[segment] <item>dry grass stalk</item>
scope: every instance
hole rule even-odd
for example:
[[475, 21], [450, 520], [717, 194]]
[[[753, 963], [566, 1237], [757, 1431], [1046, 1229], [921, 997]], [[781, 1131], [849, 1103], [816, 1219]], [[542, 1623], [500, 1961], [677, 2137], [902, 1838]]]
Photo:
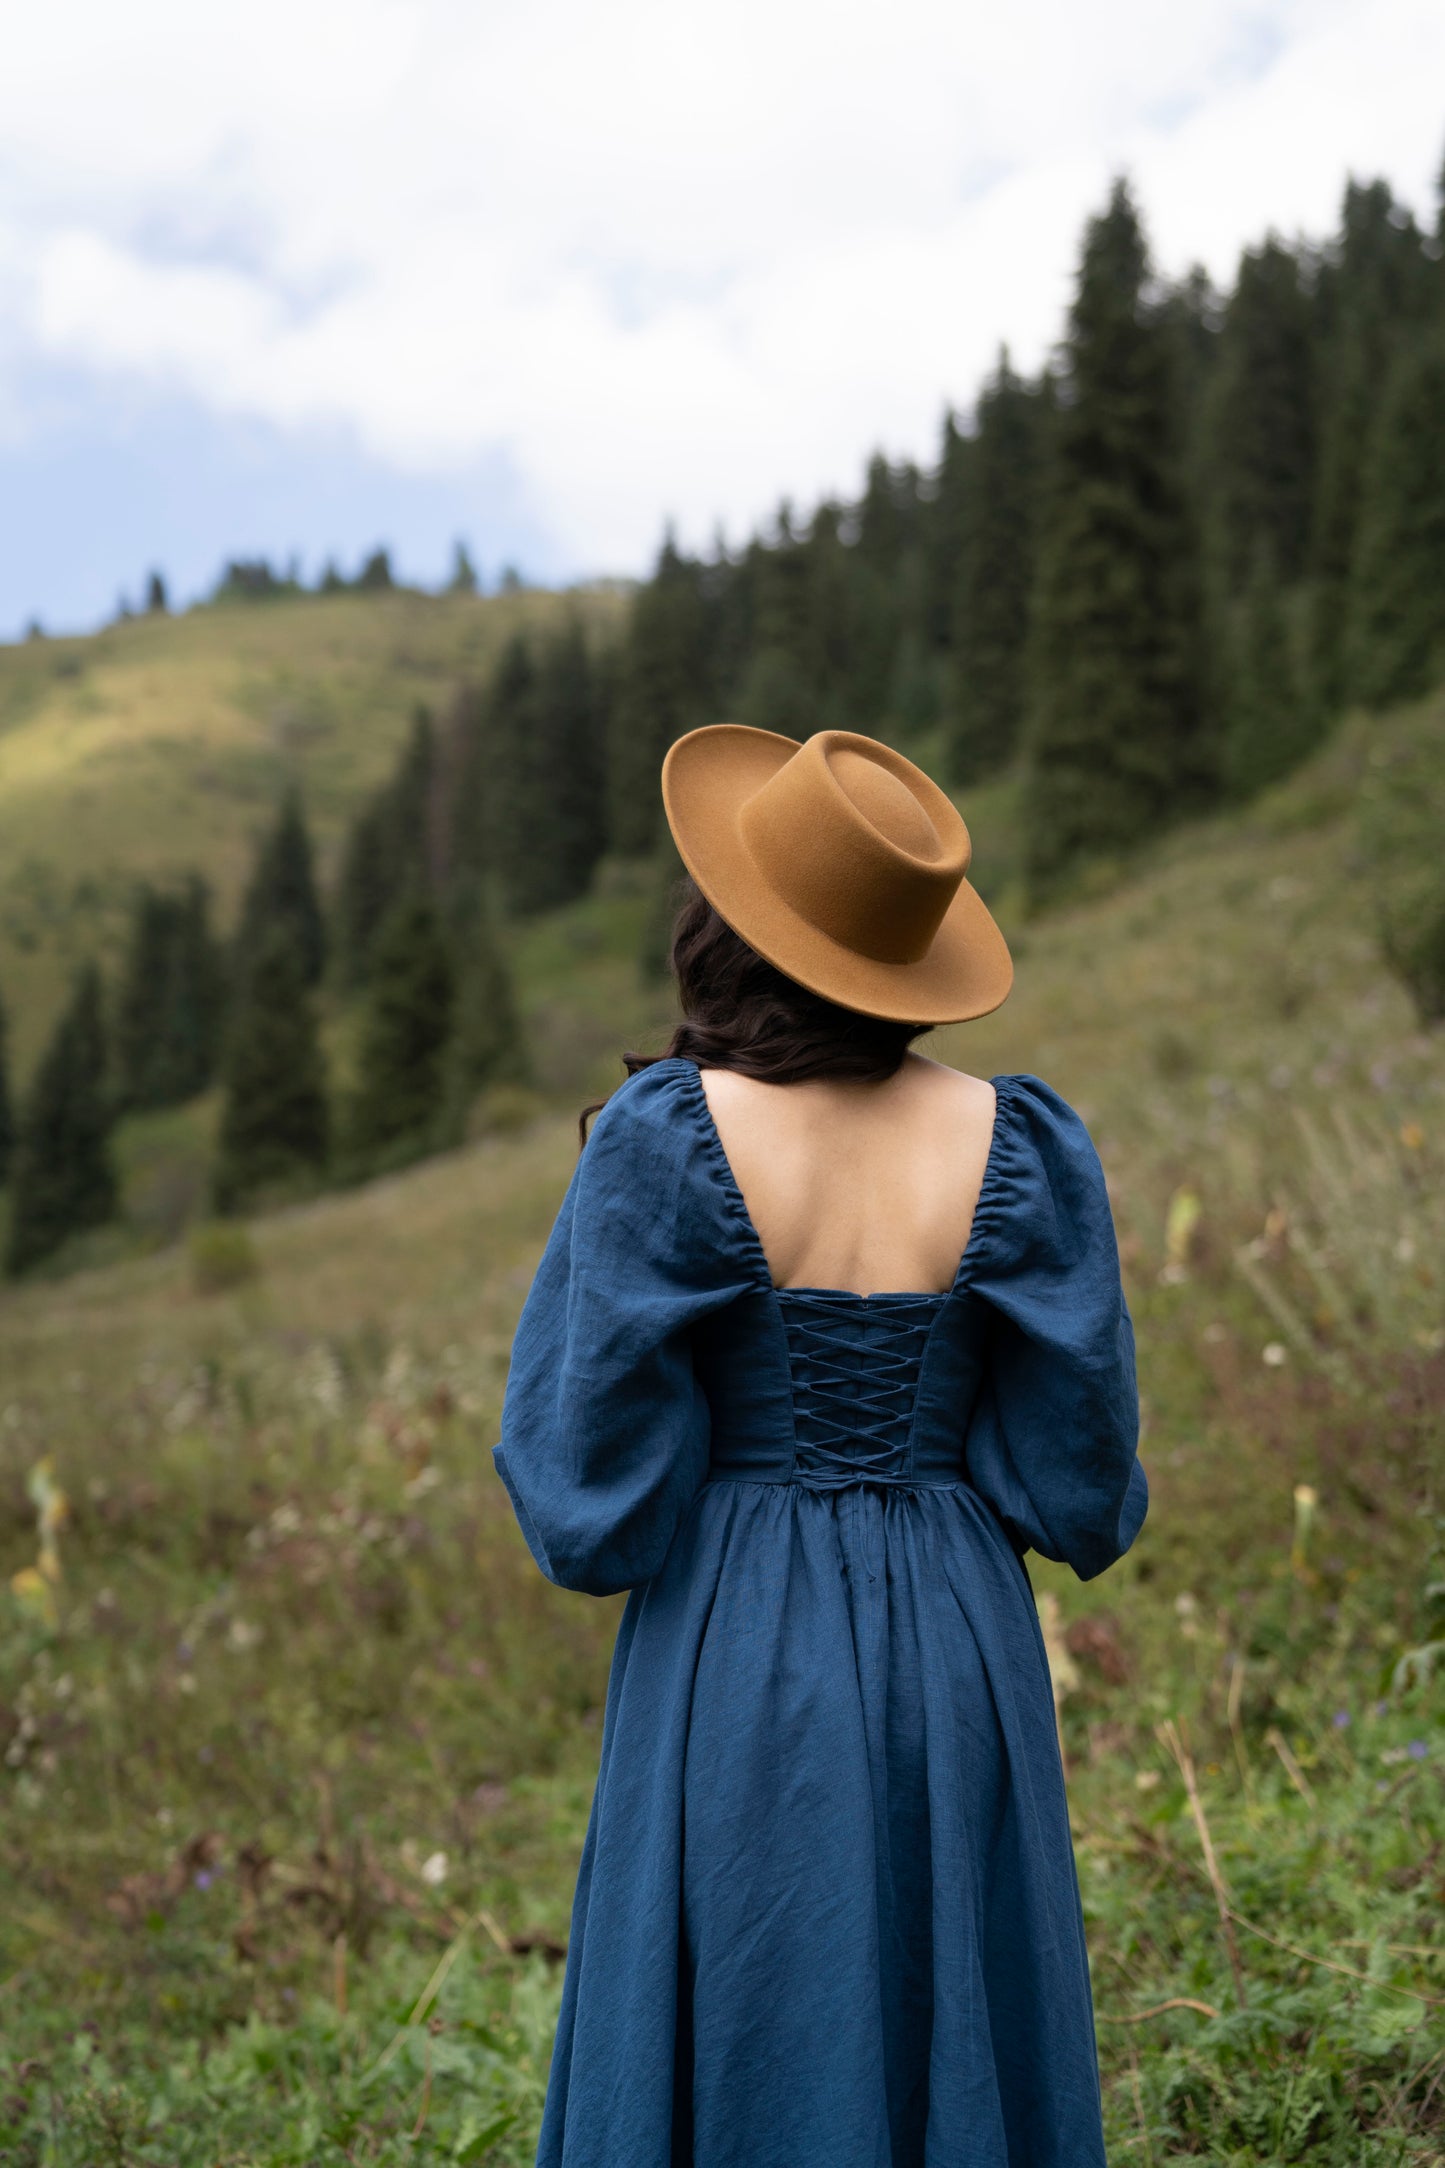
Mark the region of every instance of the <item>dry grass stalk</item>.
[[1189, 2009], [1212, 2019], [1217, 2019], [1220, 2013], [1215, 2007], [1201, 2000], [1188, 1997], [1172, 1997], [1143, 2011], [1135, 2013], [1097, 2013], [1098, 2022], [1116, 2024], [1138, 2024], [1176, 2009]]
[[1317, 1797], [1283, 1736], [1276, 1727], [1270, 1727], [1266, 1734], [1266, 1741], [1276, 1753], [1292, 1784], [1312, 1810], [1318, 1807]]
[[1445, 2008], [1445, 1998], [1431, 1996], [1419, 1990], [1376, 1979], [1368, 1973], [1320, 1956], [1274, 1935], [1231, 1909], [1228, 1917], [1248, 1932], [1305, 1963], [1340, 1974], [1369, 1986], [1404, 1996], [1432, 2007]]
[[1247, 2003], [1243, 1970], [1233, 1926], [1233, 1918], [1226, 1886], [1219, 1868], [1198, 1786], [1193, 1760], [1176, 1720], [1168, 1719], [1156, 1728], [1157, 1735], [1175, 1761], [1183, 1780], [1200, 1841], [1206, 1869], [1215, 1897], [1223, 1937], [1240, 2008]]

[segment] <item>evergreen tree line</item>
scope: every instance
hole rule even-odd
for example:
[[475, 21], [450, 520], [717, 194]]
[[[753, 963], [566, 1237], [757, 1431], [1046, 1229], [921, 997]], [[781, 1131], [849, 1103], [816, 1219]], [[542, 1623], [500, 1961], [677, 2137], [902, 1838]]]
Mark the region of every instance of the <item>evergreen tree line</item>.
[[[95, 963], [86, 963], [18, 1106], [11, 1092], [5, 1010], [0, 1003], [0, 1184], [11, 1193], [3, 1266], [23, 1274], [74, 1235], [111, 1221], [119, 1205], [112, 1132], [120, 1115], [180, 1105], [219, 1083], [221, 1104], [210, 1201], [224, 1213], [300, 1183], [356, 1179], [460, 1139], [475, 1094], [486, 1084], [523, 1078], [526, 1066], [510, 976], [493, 930], [486, 884], [470, 875], [443, 880], [398, 803], [426, 765], [433, 730], [421, 714], [399, 778], [382, 797], [393, 805], [390, 835], [404, 857], [358, 952], [336, 941], [355, 900], [353, 850], [329, 911], [318, 888], [313, 849], [300, 798], [289, 792], [258, 848], [233, 933], [225, 943], [212, 932], [210, 891], [198, 874], [174, 888], [137, 887], [122, 965], [108, 990]], [[357, 1038], [353, 1082], [342, 1092], [332, 1082], [322, 1029], [322, 1004], [352, 1014]], [[429, 785], [407, 804], [428, 820]]]
[[656, 770], [670, 740], [695, 724], [728, 718], [801, 736], [818, 727], [856, 727], [924, 753], [964, 786], [1018, 762], [1024, 771], [1029, 886], [1040, 901], [1067, 883], [1083, 860], [1128, 849], [1179, 814], [1263, 787], [1298, 762], [1347, 703], [1392, 703], [1425, 691], [1445, 670], [1445, 210], [1429, 235], [1380, 182], [1347, 187], [1340, 232], [1325, 245], [1288, 244], [1274, 236], [1244, 253], [1232, 291], [1220, 295], [1200, 272], [1169, 286], [1153, 271], [1136, 205], [1122, 182], [1086, 230], [1067, 330], [1050, 369], [1029, 380], [1002, 354], [967, 423], [949, 413], [932, 470], [873, 459], [858, 503], [823, 503], [804, 521], [788, 506], [740, 553], [688, 558], [670, 537], [635, 604], [618, 663], [607, 759], [608, 845], [640, 853], [659, 840]]
[[[379, 545], [364, 556], [353, 576], [344, 575], [333, 557], [327, 559], [312, 587], [303, 579], [298, 556], [278, 566], [267, 557], [229, 559], [224, 563], [208, 598], [213, 603], [265, 603], [287, 598], [348, 593], [375, 594], [404, 590], [393, 569], [389, 548]], [[481, 592], [481, 576], [464, 539], [454, 542], [450, 572], [439, 591], [444, 594], [472, 595]], [[138, 612], [124, 595], [118, 600], [117, 615], [122, 622], [143, 615], [166, 615], [170, 609], [168, 585], [162, 572], [152, 568], [144, 582], [145, 599]], [[504, 566], [496, 582], [500, 593], [520, 592], [525, 582], [514, 566]], [[39, 619], [32, 619], [27, 637], [44, 638]]]

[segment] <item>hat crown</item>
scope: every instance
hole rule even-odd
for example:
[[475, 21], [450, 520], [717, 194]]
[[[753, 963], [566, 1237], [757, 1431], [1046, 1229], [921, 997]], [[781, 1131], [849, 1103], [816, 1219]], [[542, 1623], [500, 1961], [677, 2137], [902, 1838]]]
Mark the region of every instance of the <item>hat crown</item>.
[[843, 744], [832, 751], [827, 763], [834, 778], [861, 816], [890, 843], [910, 855], [932, 861], [940, 855], [941, 843], [934, 825], [908, 786], [875, 759]]
[[762, 875], [798, 914], [841, 945], [881, 963], [915, 963], [926, 954], [969, 867], [970, 845], [966, 826], [950, 799], [924, 773], [892, 749], [853, 733], [824, 730], [806, 741], [739, 805], [736, 819], [742, 844]]

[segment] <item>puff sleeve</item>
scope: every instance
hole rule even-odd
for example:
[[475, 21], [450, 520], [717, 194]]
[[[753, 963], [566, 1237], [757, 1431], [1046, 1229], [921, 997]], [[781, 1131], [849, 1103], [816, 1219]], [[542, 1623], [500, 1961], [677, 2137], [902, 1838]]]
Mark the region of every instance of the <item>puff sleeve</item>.
[[996, 1510], [1016, 1542], [1091, 1579], [1117, 1560], [1133, 1543], [1147, 1510], [1147, 1482], [1137, 1456], [1138, 1406], [1133, 1330], [1121, 1284], [1116, 1238], [1099, 1157], [1078, 1114], [1037, 1077], [996, 1078], [999, 1097], [993, 1155], [963, 1270], [966, 1281], [988, 1309], [987, 1364], [965, 1443], [970, 1481]]
[[740, 1293], [741, 1275], [730, 1245], [725, 1202], [708, 1180], [688, 1110], [682, 1063], [662, 1062], [637, 1073], [612, 1096], [594, 1122], [527, 1297], [514, 1342], [495, 1463], [535, 1561], [550, 1579], [569, 1589], [602, 1596], [638, 1585], [654, 1577], [708, 1469], [709, 1404], [692, 1370], [691, 1334], [698, 1321]]

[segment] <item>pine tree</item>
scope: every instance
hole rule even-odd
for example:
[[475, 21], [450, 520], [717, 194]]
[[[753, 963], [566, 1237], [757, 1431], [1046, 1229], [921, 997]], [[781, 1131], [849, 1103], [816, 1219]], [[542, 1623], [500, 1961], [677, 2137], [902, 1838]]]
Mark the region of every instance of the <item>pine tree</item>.
[[1314, 735], [1308, 706], [1301, 695], [1285, 598], [1267, 544], [1260, 544], [1247, 593], [1236, 607], [1224, 763], [1224, 781], [1234, 795], [1247, 798], [1288, 773], [1305, 754]]
[[505, 649], [483, 700], [477, 723], [480, 750], [479, 779], [484, 798], [478, 809], [487, 843], [473, 861], [495, 873], [507, 909], [522, 916], [561, 905], [585, 893], [606, 839], [605, 759], [607, 725], [604, 682], [592, 664], [580, 623], [575, 620], [533, 645], [518, 634]]
[[118, 1105], [123, 1109], [157, 1108], [181, 1103], [205, 1088], [214, 1074], [225, 998], [224, 962], [210, 929], [208, 888], [202, 876], [190, 875], [180, 893], [167, 893], [142, 884], [134, 899], [131, 927], [116, 1003], [114, 1035]]
[[454, 1021], [445, 1059], [443, 1135], [456, 1140], [464, 1134], [467, 1112], [478, 1091], [493, 1084], [525, 1082], [528, 1064], [512, 979], [490, 917], [474, 885], [456, 895], [449, 916], [455, 987]]
[[15, 1146], [15, 1130], [14, 1107], [10, 1079], [9, 1040], [8, 1015], [2, 998], [0, 998], [0, 1187], [4, 1186], [8, 1179]]
[[121, 970], [114, 1015], [114, 1057], [118, 1105], [124, 1111], [164, 1105], [165, 1036], [172, 929], [171, 899], [143, 882], [134, 896], [128, 943]]
[[1300, 257], [1271, 236], [1262, 247], [1244, 252], [1219, 336], [1218, 369], [1207, 404], [1205, 471], [1201, 478], [1209, 506], [1210, 544], [1223, 599], [1239, 595], [1251, 583], [1256, 551], [1265, 546], [1284, 585], [1297, 583], [1306, 569], [1313, 515], [1316, 457], [1317, 359], [1313, 330], [1313, 307]]
[[220, 1055], [227, 997], [226, 961], [211, 926], [209, 885], [201, 874], [190, 874], [174, 902], [167, 986], [166, 1023], [167, 1069], [165, 1103], [181, 1103], [207, 1088], [214, 1079]]
[[550, 794], [555, 780], [540, 754], [541, 720], [536, 660], [528, 641], [518, 633], [505, 646], [485, 694], [483, 729], [490, 769], [488, 814], [490, 859], [508, 910], [523, 914], [535, 908], [548, 894], [547, 846], [549, 838]]
[[895, 469], [879, 454], [869, 462], [863, 496], [851, 518], [852, 544], [850, 552], [852, 653], [848, 690], [851, 725], [869, 733], [886, 734], [900, 646], [905, 631], [903, 597], [912, 577], [920, 612], [925, 601], [921, 565], [909, 561], [921, 557], [923, 523], [920, 479], [916, 469], [906, 466]]
[[69, 1236], [107, 1222], [116, 1213], [118, 1189], [110, 1148], [113, 1110], [106, 1093], [107, 1055], [100, 976], [90, 963], [78, 975], [71, 999], [57, 1026], [25, 1098], [14, 1152], [11, 1215], [5, 1267], [12, 1274], [23, 1272], [56, 1250]]
[[169, 606], [165, 580], [159, 570], [152, 570], [148, 579], [146, 609], [149, 614], [167, 614]]
[[1067, 375], [1056, 425], [1034, 608], [1031, 740], [1025, 811], [1030, 889], [1037, 900], [1049, 894], [1088, 853], [1124, 849], [1203, 797], [1212, 768], [1202, 737], [1197, 683], [1197, 625], [1188, 530], [1177, 486], [1169, 339], [1149, 296], [1149, 270], [1143, 234], [1128, 189], [1120, 182], [1106, 212], [1089, 225], [1066, 344]]
[[524, 917], [584, 895], [604, 845], [607, 714], [580, 623], [575, 621], [533, 647], [520, 634], [506, 645], [482, 704], [479, 728], [484, 753], [486, 862], [495, 875], [506, 909]]
[[435, 890], [445, 898], [484, 887], [492, 875], [492, 769], [486, 725], [486, 701], [482, 688], [465, 681], [454, 691], [435, 741], [433, 795], [439, 811]]
[[843, 539], [841, 508], [826, 500], [814, 513], [805, 547], [804, 648], [803, 661], [809, 706], [793, 713], [792, 732], [846, 726], [849, 718], [854, 639], [852, 612], [850, 552]]
[[453, 568], [448, 584], [448, 592], [455, 594], [475, 594], [478, 590], [479, 582], [477, 570], [464, 540], [459, 538], [454, 545]]
[[399, 900], [387, 916], [375, 945], [360, 1046], [357, 1087], [348, 1122], [348, 1147], [355, 1158], [363, 1162], [407, 1144], [422, 1152], [437, 1140], [447, 1099], [446, 1055], [453, 1024], [455, 986], [453, 969], [435, 906], [416, 889]]
[[1317, 702], [1324, 718], [1334, 714], [1353, 690], [1348, 677], [1346, 648], [1350, 577], [1358, 542], [1363, 455], [1390, 362], [1401, 345], [1427, 324], [1435, 301], [1436, 276], [1413, 218], [1398, 206], [1384, 181], [1365, 185], [1350, 181], [1346, 190], [1340, 240], [1322, 265], [1316, 291], [1317, 341], [1321, 349], [1321, 408], [1319, 462], [1311, 552], [1313, 578], [1312, 645]]
[[971, 782], [996, 771], [1011, 759], [1021, 738], [1026, 694], [1026, 666], [1036, 565], [1039, 476], [1042, 452], [1043, 402], [1013, 372], [1006, 349], [979, 400], [966, 542], [962, 550], [951, 639], [953, 665], [951, 765], [958, 782]]
[[391, 566], [389, 551], [383, 547], [378, 547], [365, 560], [354, 582], [357, 592], [389, 592], [395, 585]]
[[620, 662], [618, 692], [612, 720], [608, 758], [608, 825], [610, 846], [624, 855], [641, 855], [652, 849], [661, 825], [659, 775], [663, 757], [673, 740], [706, 718], [707, 642], [701, 566], [681, 556], [670, 533], [665, 541], [654, 575], [636, 596]]
[[406, 746], [394, 775], [360, 808], [344, 845], [336, 897], [335, 920], [342, 982], [350, 988], [362, 984], [368, 972], [372, 949], [386, 915], [408, 888], [434, 889], [445, 850], [436, 737], [428, 709], [417, 706]]
[[285, 791], [274, 825], [258, 846], [253, 871], [242, 904], [236, 942], [236, 971], [243, 974], [271, 926], [284, 921], [293, 928], [306, 986], [315, 987], [323, 975], [326, 951], [325, 925], [315, 879], [312, 845], [299, 793], [293, 785]]
[[934, 649], [951, 657], [957, 630], [958, 597], [963, 578], [973, 504], [973, 471], [976, 454], [976, 439], [962, 427], [952, 408], [946, 411], [932, 495], [925, 512], [924, 545], [926, 564], [926, 620], [929, 643]]
[[1369, 446], [1363, 480], [1359, 536], [1352, 583], [1349, 634], [1349, 676], [1356, 698], [1380, 706], [1423, 695], [1445, 676], [1445, 337], [1407, 348], [1390, 373]]
[[810, 618], [810, 555], [807, 541], [795, 531], [791, 506], [785, 501], [778, 512], [774, 536], [758, 542], [750, 553], [752, 582], [752, 650], [732, 709], [736, 721], [787, 735], [807, 735], [816, 696]]
[[330, 1130], [326, 1075], [300, 933], [295, 919], [283, 916], [271, 922], [247, 960], [229, 1018], [222, 1068], [224, 1095], [213, 1184], [214, 1201], [218, 1211], [235, 1212], [268, 1188], [318, 1173], [328, 1160]]
[[537, 690], [541, 747], [551, 771], [552, 794], [547, 881], [534, 883], [533, 895], [546, 888], [538, 909], [585, 896], [606, 842], [606, 792], [607, 688], [605, 676], [593, 663], [580, 622], [574, 619], [544, 642], [539, 655]]

